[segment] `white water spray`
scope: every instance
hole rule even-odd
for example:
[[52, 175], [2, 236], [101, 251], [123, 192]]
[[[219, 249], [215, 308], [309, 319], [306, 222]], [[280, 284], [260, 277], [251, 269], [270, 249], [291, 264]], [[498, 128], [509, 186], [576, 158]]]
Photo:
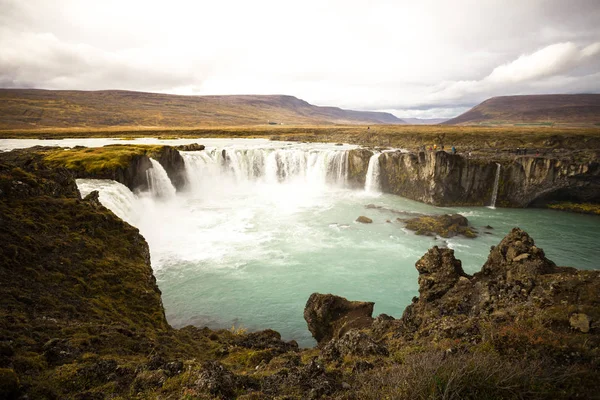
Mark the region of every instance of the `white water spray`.
[[491, 201], [489, 208], [494, 209], [495, 209], [495, 206], [497, 198], [499, 182], [500, 175], [501, 165], [500, 163], [496, 163], [497, 166], [495, 178]]
[[104, 206], [114, 212], [118, 217], [131, 224], [135, 223], [136, 215], [136, 208], [137, 199], [133, 193], [124, 185], [118, 182], [112, 180], [90, 179], [77, 179], [76, 183], [83, 198], [96, 189], [99, 191], [99, 200]]
[[153, 197], [168, 199], [174, 198], [176, 194], [176, 189], [173, 185], [165, 170], [160, 163], [152, 158], [150, 159], [153, 168], [146, 170], [146, 174], [148, 185]]
[[380, 192], [380, 169], [379, 158], [382, 153], [375, 153], [370, 157], [366, 176], [365, 185], [365, 191], [372, 193], [376, 193]]
[[194, 190], [210, 184], [215, 178], [219, 181], [226, 179], [233, 180], [238, 183], [258, 181], [271, 184], [286, 182], [301, 182], [313, 187], [324, 186], [328, 184], [343, 186], [347, 183], [348, 169], [348, 152], [344, 150], [311, 150], [286, 148], [280, 149], [228, 149], [222, 150], [212, 150], [208, 152], [181, 152], [186, 166], [187, 177]]

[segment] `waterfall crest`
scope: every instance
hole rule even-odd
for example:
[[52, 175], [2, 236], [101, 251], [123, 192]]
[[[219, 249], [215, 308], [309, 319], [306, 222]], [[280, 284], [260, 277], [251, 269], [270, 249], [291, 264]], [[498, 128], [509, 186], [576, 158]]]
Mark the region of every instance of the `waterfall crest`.
[[501, 165], [500, 163], [496, 163], [497, 166], [495, 178], [491, 201], [489, 208], [495, 209], [495, 206], [497, 198], [499, 182], [500, 175]]
[[379, 193], [381, 189], [380, 176], [380, 169], [379, 158], [382, 153], [376, 153], [371, 156], [369, 160], [365, 183], [365, 191], [373, 193]]
[[160, 163], [152, 158], [149, 158], [153, 168], [146, 170], [146, 175], [149, 189], [153, 196], [166, 199], [174, 198], [176, 194], [176, 189], [172, 183], [165, 170]]
[[319, 186], [327, 184], [343, 186], [347, 183], [348, 169], [348, 151], [341, 150], [294, 149], [290, 148], [276, 149], [226, 149], [222, 150], [214, 149], [209, 151], [189, 152], [180, 152], [185, 162], [187, 176], [193, 190], [200, 188], [212, 179], [231, 179], [237, 182], [261, 181], [267, 183], [277, 183], [293, 181], [305, 183], [312, 186]]

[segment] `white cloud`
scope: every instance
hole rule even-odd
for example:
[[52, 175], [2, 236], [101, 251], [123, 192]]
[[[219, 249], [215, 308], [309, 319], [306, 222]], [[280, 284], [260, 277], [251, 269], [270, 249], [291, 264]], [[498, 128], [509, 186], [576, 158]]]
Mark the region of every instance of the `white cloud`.
[[350, 0], [287, 2], [272, 0], [239, 1], [123, 0], [0, 0], [0, 85], [68, 89], [97, 89], [114, 88], [188, 94], [284, 93], [297, 96], [316, 104], [358, 109], [383, 109], [429, 116], [436, 112], [445, 115], [495, 95], [547, 90], [567, 92], [584, 87], [589, 91], [600, 91], [600, 85], [589, 78], [599, 71], [600, 8], [596, 0], [548, 1], [491, 0], [483, 2], [472, 0], [440, 1], [376, 0], [369, 2]]

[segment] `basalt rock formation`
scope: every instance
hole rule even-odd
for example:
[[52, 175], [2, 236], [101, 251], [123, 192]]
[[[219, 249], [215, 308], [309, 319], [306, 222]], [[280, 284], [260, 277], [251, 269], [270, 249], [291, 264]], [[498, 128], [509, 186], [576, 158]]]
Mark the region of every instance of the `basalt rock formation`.
[[369, 150], [360, 148], [358, 149], [349, 150], [348, 155], [348, 182], [351, 187], [356, 188], [364, 188], [365, 186], [366, 176], [368, 168], [369, 160], [373, 153]]
[[352, 302], [340, 297], [329, 294], [322, 294], [314, 293], [309, 297], [304, 310], [304, 317], [307, 322], [309, 330], [319, 344], [325, 343], [334, 338], [339, 338], [351, 329], [356, 328], [360, 328], [371, 325], [373, 320], [372, 315], [374, 303], [370, 302]]
[[[57, 167], [65, 167], [74, 173], [76, 178], [105, 179], [111, 179], [123, 184], [133, 191], [148, 189], [147, 172], [152, 166], [150, 158], [157, 160], [165, 170], [171, 181], [177, 190], [183, 189], [186, 184], [185, 165], [182, 155], [173, 147], [169, 146], [119, 145], [110, 145], [99, 148], [76, 147], [72, 149], [49, 148], [39, 149], [50, 166]], [[23, 153], [30, 150], [22, 150]]]
[[579, 202], [600, 202], [600, 164], [596, 162], [580, 162], [531, 156], [523, 156], [509, 159], [501, 158], [496, 161], [488, 159], [472, 158], [440, 151], [434, 152], [404, 153], [398, 152], [385, 152], [379, 157], [382, 192], [395, 194], [418, 201], [439, 206], [466, 205], [482, 206], [491, 204], [498, 164], [500, 168], [496, 205], [507, 207], [526, 207], [530, 205], [544, 204], [554, 200], [569, 200]]

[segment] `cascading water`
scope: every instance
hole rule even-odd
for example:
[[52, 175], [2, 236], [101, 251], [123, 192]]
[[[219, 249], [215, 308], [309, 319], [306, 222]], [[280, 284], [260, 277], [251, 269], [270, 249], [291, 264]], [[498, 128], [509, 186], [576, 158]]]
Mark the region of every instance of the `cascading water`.
[[150, 159], [153, 168], [146, 170], [146, 175], [149, 188], [153, 196], [166, 199], [174, 198], [176, 194], [176, 189], [173, 185], [165, 170], [159, 162], [151, 158]]
[[371, 156], [369, 160], [365, 183], [365, 191], [372, 193], [376, 193], [380, 192], [380, 169], [379, 158], [382, 153], [376, 153]]
[[495, 209], [495, 206], [497, 198], [499, 182], [501, 166], [501, 164], [497, 163], [496, 164], [497, 166], [495, 178], [493, 191], [492, 193], [491, 202], [489, 208], [494, 209]]
[[237, 149], [213, 150], [209, 152], [181, 152], [185, 162], [188, 181], [196, 188], [202, 187], [208, 180], [214, 179], [215, 175], [219, 179], [232, 179], [236, 182], [255, 181], [260, 181], [271, 184], [283, 182], [303, 182], [311, 186], [323, 186], [327, 184], [342, 186], [346, 184], [348, 173], [348, 152], [344, 150], [319, 150], [287, 149]]
[[136, 205], [137, 199], [133, 193], [124, 185], [118, 182], [111, 180], [89, 179], [77, 179], [76, 183], [83, 198], [96, 189], [99, 193], [99, 200], [104, 206], [114, 212], [118, 217], [131, 224], [134, 224], [136, 217]]

